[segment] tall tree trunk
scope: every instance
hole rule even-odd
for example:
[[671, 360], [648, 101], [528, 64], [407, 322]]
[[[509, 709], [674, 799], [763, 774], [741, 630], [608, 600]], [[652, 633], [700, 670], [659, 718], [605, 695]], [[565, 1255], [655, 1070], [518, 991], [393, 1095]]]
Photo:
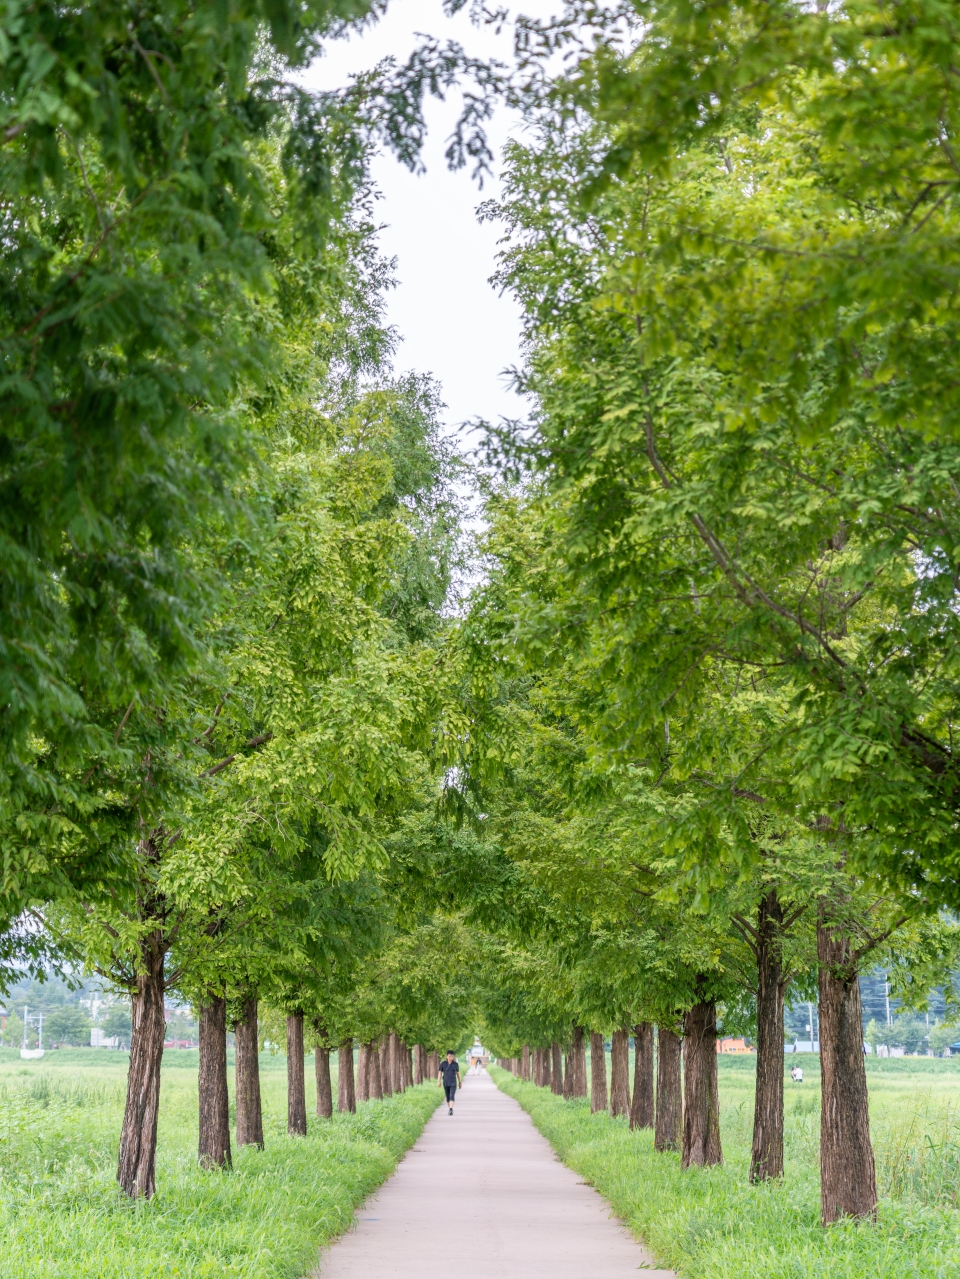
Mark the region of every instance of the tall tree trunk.
[[683, 1145], [681, 1164], [683, 1168], [715, 1165], [723, 1162], [720, 1138], [717, 1059], [716, 1006], [712, 1000], [700, 999], [684, 1016], [683, 1063], [684, 1070]]
[[572, 1047], [569, 1047], [565, 1055], [562, 1091], [562, 1096], [566, 1099], [570, 1099], [574, 1095], [573, 1089], [575, 1069], [574, 1058]]
[[550, 1047], [550, 1091], [557, 1097], [564, 1095], [564, 1057], [559, 1044], [553, 1043]]
[[164, 964], [167, 947], [163, 931], [156, 928], [141, 940], [141, 957], [145, 971], [136, 977], [136, 987], [131, 991], [132, 1013], [132, 1031], [125, 1106], [118, 1158], [117, 1180], [125, 1193], [133, 1198], [152, 1197], [155, 1192], [155, 1163], [161, 1068], [165, 1030], [164, 1005]]
[[370, 1071], [368, 1046], [362, 1042], [358, 1046], [357, 1061], [356, 1086], [356, 1098], [358, 1104], [369, 1100], [369, 1092], [370, 1082], [369, 1077]]
[[640, 1023], [633, 1026], [635, 1049], [634, 1086], [630, 1114], [630, 1129], [653, 1128], [655, 1121], [654, 1096], [654, 1052], [653, 1027], [651, 1023]]
[[330, 1049], [324, 1037], [323, 1043], [318, 1039], [315, 1050], [315, 1070], [317, 1099], [316, 1104], [316, 1113], [319, 1118], [328, 1119], [332, 1117], [333, 1110], [332, 1101], [332, 1086], [330, 1066]]
[[682, 1103], [681, 1070], [682, 1039], [672, 1029], [659, 1025], [657, 1035], [657, 1089], [655, 1135], [655, 1149], [659, 1151], [675, 1151], [680, 1149], [682, 1132]]
[[439, 1052], [433, 1051], [428, 1055], [427, 1066], [427, 1075], [431, 1082], [437, 1081], [439, 1074]]
[[356, 1101], [354, 1071], [354, 1044], [352, 1039], [345, 1039], [339, 1044], [338, 1059], [338, 1111], [356, 1113]]
[[204, 1168], [225, 1167], [231, 1165], [229, 1110], [226, 1045], [226, 1000], [220, 996], [208, 994], [200, 1007], [199, 1049], [199, 1161]]
[[590, 1031], [591, 1068], [591, 1112], [595, 1113], [608, 1109], [605, 1049], [603, 1035]]
[[261, 1149], [264, 1145], [259, 1063], [258, 1020], [258, 1002], [256, 994], [247, 996], [243, 1001], [240, 1020], [234, 1023], [235, 1049], [236, 1140], [238, 1146], [253, 1145]]
[[287, 1075], [288, 1087], [288, 1135], [307, 1135], [304, 1056], [304, 1016], [302, 1011], [286, 1016]]
[[821, 1203], [823, 1224], [828, 1225], [843, 1217], [861, 1218], [874, 1216], [877, 1204], [875, 1166], [869, 1127], [868, 1094], [863, 1053], [861, 996], [856, 962], [849, 940], [833, 922], [829, 902], [820, 906], [817, 928], [822, 1099], [821, 1104]]
[[750, 1173], [750, 1180], [757, 1183], [783, 1174], [784, 1107], [784, 1003], [785, 983], [782, 966], [781, 939], [783, 911], [774, 888], [760, 901], [758, 909], [757, 942], [758, 989], [757, 1010], [758, 1025], [755, 1106]]
[[531, 1050], [531, 1079], [538, 1087], [543, 1085], [544, 1054], [542, 1049], [536, 1048]]
[[411, 1048], [405, 1045], [404, 1050], [405, 1087], [411, 1087], [413, 1083], [413, 1052]]
[[573, 1060], [572, 1096], [578, 1098], [588, 1096], [586, 1061], [585, 1040], [584, 1029], [576, 1024], [573, 1028], [573, 1039], [571, 1049]]
[[522, 1049], [521, 1064], [521, 1078], [526, 1081], [530, 1081], [531, 1077], [531, 1055], [529, 1045], [523, 1045]]
[[390, 1077], [391, 1093], [402, 1093], [402, 1083], [400, 1067], [399, 1039], [395, 1032], [390, 1032], [388, 1039], [388, 1058]]
[[368, 1062], [368, 1096], [370, 1100], [381, 1100], [383, 1095], [379, 1048], [376, 1040], [370, 1040], [367, 1046]]
[[551, 1088], [552, 1084], [552, 1052], [549, 1046], [542, 1051], [542, 1086], [546, 1088]]
[[382, 1097], [389, 1097], [393, 1094], [392, 1079], [392, 1073], [390, 1059], [390, 1041], [389, 1036], [385, 1034], [379, 1042], [379, 1060]]
[[629, 1027], [614, 1031], [612, 1038], [611, 1055], [610, 1109], [612, 1116], [628, 1117], [630, 1110], [629, 1074]]
[[425, 1050], [422, 1045], [416, 1044], [413, 1050], [413, 1080], [414, 1086], [421, 1085], [424, 1081], [424, 1068]]

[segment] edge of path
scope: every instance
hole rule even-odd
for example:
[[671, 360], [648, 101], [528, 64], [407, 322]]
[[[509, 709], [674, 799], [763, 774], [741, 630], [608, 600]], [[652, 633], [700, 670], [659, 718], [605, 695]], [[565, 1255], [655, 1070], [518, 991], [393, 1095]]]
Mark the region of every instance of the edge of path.
[[[665, 1257], [638, 1228], [636, 1223], [617, 1209], [615, 1187], [616, 1180], [622, 1180], [623, 1173], [609, 1169], [610, 1177], [596, 1178], [591, 1175], [590, 1161], [579, 1157], [587, 1145], [609, 1144], [610, 1132], [605, 1132], [597, 1125], [588, 1143], [578, 1141], [572, 1132], [570, 1142], [558, 1142], [556, 1125], [552, 1120], [560, 1116], [576, 1121], [578, 1129], [584, 1122], [591, 1125], [598, 1118], [622, 1125], [622, 1121], [610, 1121], [609, 1116], [596, 1116], [545, 1089], [541, 1088], [491, 1064], [488, 1068], [489, 1075], [501, 1092], [515, 1100], [528, 1115], [536, 1128], [548, 1142], [561, 1162], [578, 1174], [608, 1203], [619, 1221], [647, 1251], [657, 1266], [674, 1270], [678, 1276], [691, 1273], [679, 1266], [677, 1257]], [[639, 1134], [629, 1134], [625, 1128], [614, 1135], [621, 1140], [628, 1136], [631, 1141], [644, 1140]]]
[[322, 1231], [313, 1244], [314, 1254], [313, 1260], [305, 1274], [305, 1279], [311, 1279], [319, 1273], [319, 1266], [324, 1253], [353, 1228], [357, 1210], [395, 1174], [400, 1163], [422, 1135], [423, 1131], [442, 1101], [442, 1094], [430, 1080], [421, 1085], [412, 1085], [403, 1092], [384, 1099], [360, 1103], [352, 1116], [351, 1135], [362, 1142], [367, 1135], [364, 1131], [365, 1112], [372, 1117], [375, 1107], [393, 1103], [412, 1113], [416, 1120], [403, 1130], [401, 1141], [387, 1145], [384, 1141], [377, 1142], [390, 1160], [378, 1168], [375, 1176], [355, 1183], [349, 1209], [335, 1228]]

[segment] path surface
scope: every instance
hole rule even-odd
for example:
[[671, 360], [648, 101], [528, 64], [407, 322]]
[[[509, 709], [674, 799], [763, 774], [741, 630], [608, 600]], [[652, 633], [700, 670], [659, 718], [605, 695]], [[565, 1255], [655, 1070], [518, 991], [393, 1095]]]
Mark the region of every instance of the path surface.
[[391, 1179], [357, 1212], [357, 1226], [323, 1255], [315, 1279], [420, 1279], [475, 1272], [508, 1279], [674, 1279], [670, 1271], [654, 1269], [650, 1256], [611, 1215], [609, 1205], [558, 1159], [517, 1102], [500, 1092], [486, 1073], [465, 1076], [452, 1119], [445, 1105], [438, 1109]]

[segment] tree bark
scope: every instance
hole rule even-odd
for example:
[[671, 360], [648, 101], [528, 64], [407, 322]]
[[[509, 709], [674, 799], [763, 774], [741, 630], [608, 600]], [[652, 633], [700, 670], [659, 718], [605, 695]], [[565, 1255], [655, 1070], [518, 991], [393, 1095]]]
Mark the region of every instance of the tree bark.
[[551, 1090], [556, 1095], [562, 1096], [564, 1089], [563, 1056], [559, 1043], [554, 1042], [551, 1047]]
[[828, 1225], [843, 1217], [874, 1217], [877, 1205], [875, 1166], [869, 1127], [868, 1096], [863, 1051], [861, 997], [856, 962], [848, 939], [831, 921], [829, 904], [821, 905], [818, 915], [819, 1008], [822, 1094], [821, 1111], [821, 1201], [823, 1225]]
[[369, 1100], [380, 1100], [383, 1096], [379, 1048], [376, 1040], [371, 1040], [367, 1045], [368, 1095]]
[[369, 1100], [370, 1076], [369, 1050], [367, 1045], [361, 1042], [358, 1046], [356, 1079], [355, 1083], [357, 1104]]
[[287, 1016], [286, 1021], [287, 1072], [288, 1088], [288, 1135], [307, 1135], [304, 1056], [304, 1016], [301, 1011]]
[[758, 908], [757, 945], [758, 986], [757, 1013], [758, 1026], [755, 1107], [750, 1173], [750, 1180], [755, 1183], [783, 1175], [784, 1107], [784, 996], [786, 985], [782, 969], [781, 938], [783, 911], [775, 889], [771, 890], [761, 901]]
[[155, 1192], [155, 1163], [160, 1086], [160, 1073], [165, 1032], [164, 1006], [166, 941], [162, 930], [156, 929], [147, 934], [141, 942], [141, 955], [145, 971], [137, 977], [135, 988], [131, 991], [132, 1013], [132, 1033], [125, 1106], [118, 1158], [117, 1179], [124, 1192], [132, 1198], [152, 1197]]
[[354, 1071], [354, 1044], [352, 1039], [347, 1039], [340, 1042], [338, 1054], [338, 1111], [356, 1113], [356, 1101]]
[[522, 1049], [521, 1064], [521, 1078], [526, 1081], [530, 1081], [531, 1077], [531, 1055], [529, 1045], [523, 1045]]
[[393, 1094], [392, 1079], [392, 1074], [389, 1049], [390, 1043], [389, 1035], [384, 1035], [380, 1041], [379, 1046], [379, 1060], [381, 1088], [383, 1097], [389, 1097]]
[[604, 1039], [603, 1035], [590, 1031], [591, 1072], [591, 1112], [595, 1113], [606, 1110], [608, 1102], [605, 1052]]
[[657, 1089], [655, 1135], [655, 1149], [659, 1151], [675, 1151], [680, 1149], [682, 1132], [681, 1039], [674, 1031], [661, 1025], [658, 1029], [657, 1058]]
[[229, 1167], [231, 1158], [226, 1046], [226, 999], [209, 993], [200, 1007], [199, 1049], [199, 1161], [204, 1168]]
[[243, 1001], [240, 1020], [234, 1023], [235, 1052], [236, 1139], [238, 1147], [252, 1145], [262, 1149], [264, 1143], [259, 1065], [258, 1018], [258, 1001], [256, 995], [249, 995]]
[[332, 1117], [333, 1110], [332, 1101], [332, 1086], [330, 1066], [330, 1048], [318, 1040], [315, 1050], [315, 1070], [317, 1099], [316, 1104], [316, 1113], [319, 1118], [328, 1119]]
[[428, 1055], [427, 1064], [427, 1075], [431, 1082], [435, 1082], [438, 1078], [439, 1074], [439, 1052], [433, 1051]]
[[630, 1109], [629, 1070], [629, 1028], [623, 1028], [614, 1032], [611, 1047], [610, 1110], [612, 1116], [629, 1117]]
[[651, 1023], [640, 1023], [633, 1026], [635, 1049], [634, 1086], [630, 1114], [630, 1130], [641, 1128], [653, 1128], [655, 1123], [654, 1094], [654, 1054], [653, 1027]]
[[542, 1086], [546, 1088], [552, 1088], [552, 1051], [549, 1046], [542, 1051]]
[[723, 1162], [720, 1138], [716, 1035], [716, 1006], [712, 1000], [702, 999], [684, 1013], [683, 1065], [684, 1069], [683, 1144], [681, 1164], [682, 1168], [710, 1166]]
[[418, 1086], [424, 1082], [424, 1068], [425, 1050], [422, 1045], [416, 1044], [413, 1050], [413, 1082], [414, 1086]]
[[574, 1026], [571, 1053], [573, 1061], [572, 1097], [584, 1097], [588, 1096], [584, 1029], [579, 1026]]
[[565, 1057], [562, 1092], [562, 1096], [566, 1099], [570, 1099], [573, 1095], [573, 1086], [575, 1070], [573, 1053], [572, 1048], [568, 1048]]
[[388, 1040], [388, 1055], [391, 1089], [392, 1093], [402, 1093], [402, 1082], [400, 1060], [399, 1038], [395, 1032], [390, 1032]]

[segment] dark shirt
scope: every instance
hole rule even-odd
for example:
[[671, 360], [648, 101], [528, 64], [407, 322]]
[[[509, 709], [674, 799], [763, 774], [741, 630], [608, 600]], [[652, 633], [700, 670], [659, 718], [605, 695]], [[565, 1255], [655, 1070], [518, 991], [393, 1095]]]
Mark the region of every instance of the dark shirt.
[[457, 1085], [457, 1075], [459, 1071], [459, 1063], [455, 1059], [452, 1063], [444, 1059], [440, 1064], [440, 1071], [442, 1075], [444, 1085], [449, 1087]]

